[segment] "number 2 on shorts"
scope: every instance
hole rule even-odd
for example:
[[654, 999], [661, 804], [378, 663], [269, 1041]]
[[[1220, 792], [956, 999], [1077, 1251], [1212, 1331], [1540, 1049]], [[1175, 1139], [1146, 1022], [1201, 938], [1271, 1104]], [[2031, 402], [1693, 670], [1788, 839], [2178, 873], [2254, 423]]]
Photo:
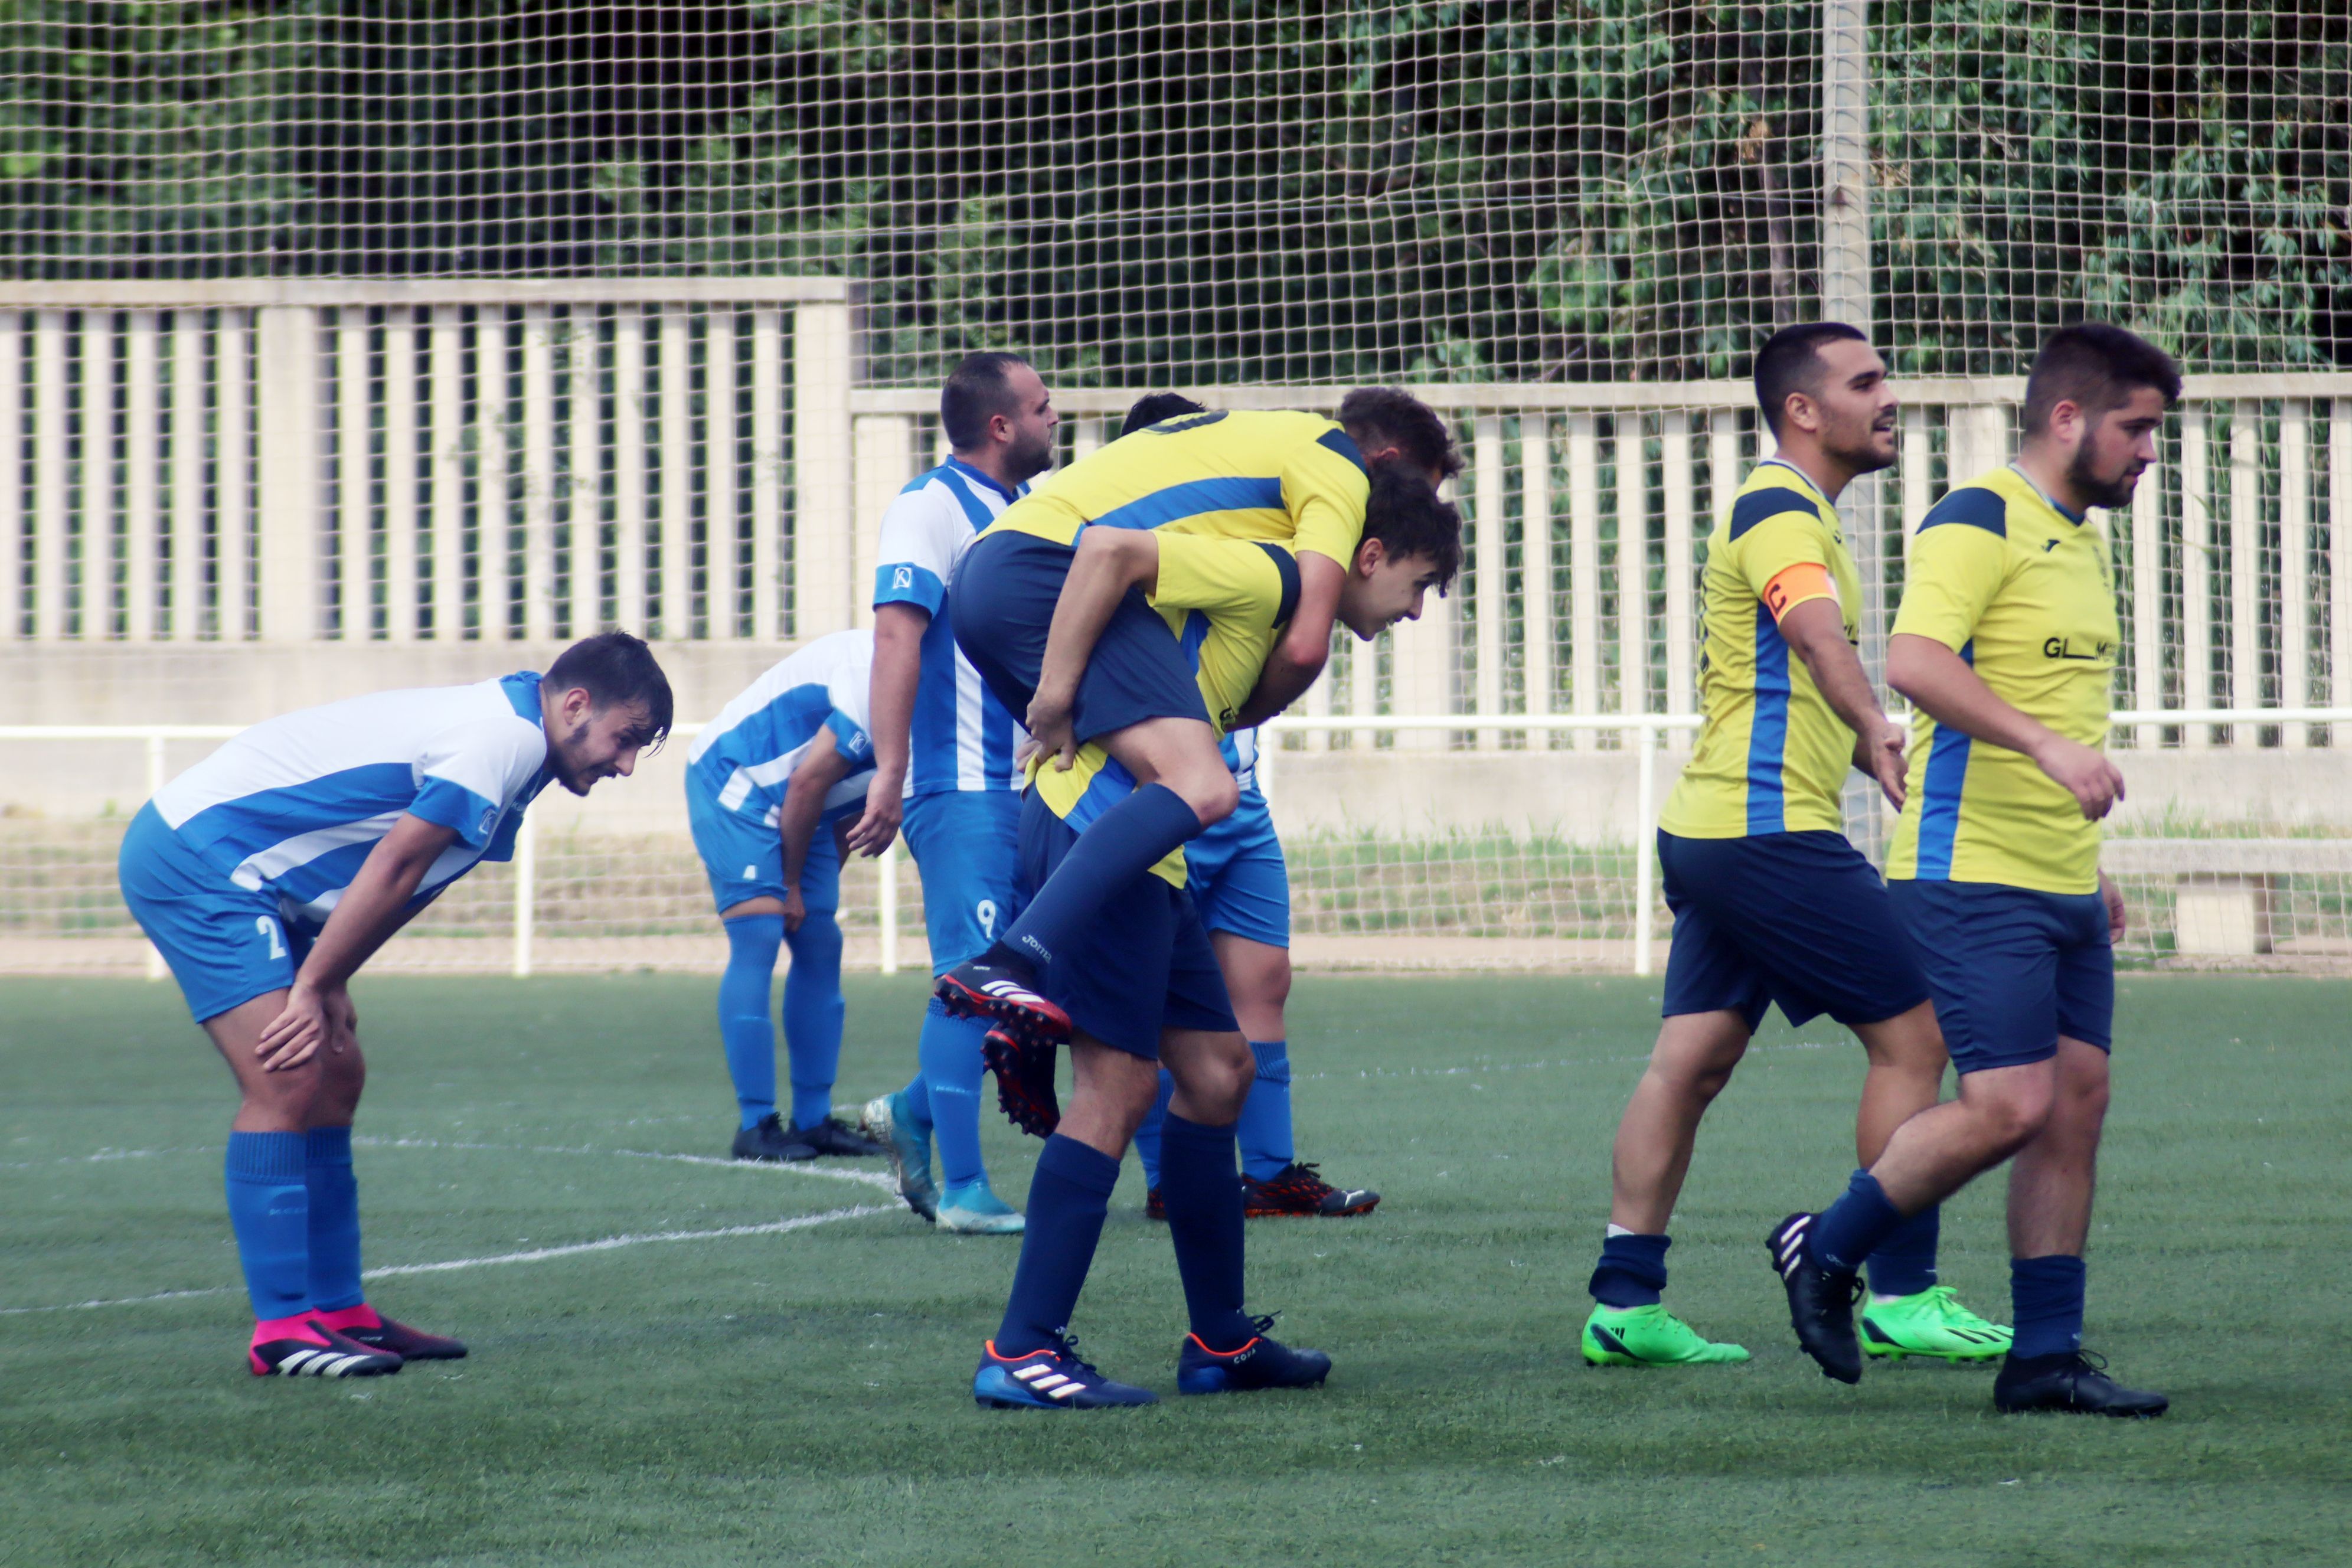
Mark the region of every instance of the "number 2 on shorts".
[[267, 939], [268, 946], [268, 956], [274, 961], [287, 957], [281, 927], [277, 920], [268, 916], [256, 916], [255, 921], [256, 929]]

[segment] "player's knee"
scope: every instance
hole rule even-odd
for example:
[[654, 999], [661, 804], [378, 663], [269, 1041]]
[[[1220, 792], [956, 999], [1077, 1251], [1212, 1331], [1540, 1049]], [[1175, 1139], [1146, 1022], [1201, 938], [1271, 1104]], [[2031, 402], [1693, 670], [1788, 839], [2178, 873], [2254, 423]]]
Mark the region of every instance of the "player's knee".
[[1229, 817], [1239, 805], [1239, 788], [1234, 774], [1221, 764], [1212, 770], [1187, 769], [1161, 779], [1187, 803], [1205, 827]]
[[2046, 1078], [2039, 1076], [2004, 1086], [2000, 1091], [1979, 1096], [1974, 1108], [1987, 1138], [2006, 1157], [2039, 1135], [2051, 1120], [2056, 1099], [2053, 1086]]

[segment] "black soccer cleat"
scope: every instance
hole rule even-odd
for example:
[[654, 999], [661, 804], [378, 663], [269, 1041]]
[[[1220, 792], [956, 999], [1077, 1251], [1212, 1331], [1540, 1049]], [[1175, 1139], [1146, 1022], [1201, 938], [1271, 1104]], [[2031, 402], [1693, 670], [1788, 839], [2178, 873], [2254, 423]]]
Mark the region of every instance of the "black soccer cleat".
[[356, 1327], [336, 1331], [362, 1345], [395, 1355], [404, 1362], [464, 1359], [469, 1354], [466, 1344], [457, 1339], [425, 1333], [380, 1315], [378, 1327]]
[[1241, 1183], [1244, 1217], [1310, 1216], [1315, 1217], [1351, 1217], [1370, 1213], [1381, 1201], [1380, 1193], [1367, 1189], [1339, 1189], [1320, 1179], [1317, 1164], [1294, 1161], [1275, 1176], [1262, 1183], [1244, 1173]]
[[2042, 1412], [2083, 1414], [2130, 1418], [2151, 1418], [2166, 1413], [2169, 1399], [2162, 1394], [2122, 1387], [2105, 1374], [2104, 1360], [2088, 1352], [2075, 1351], [2030, 1358], [2008, 1357], [1997, 1377], [1994, 1389], [1995, 1408], [2005, 1414]]
[[1051, 1045], [1024, 1044], [1002, 1027], [990, 1029], [983, 1041], [983, 1060], [996, 1077], [1000, 1108], [1019, 1129], [1041, 1139], [1050, 1137], [1058, 1124], [1060, 1113], [1054, 1080], [1055, 1049]]
[[1252, 1320], [1258, 1332], [1234, 1352], [1219, 1352], [1210, 1349], [1195, 1335], [1189, 1333], [1179, 1350], [1178, 1385], [1180, 1394], [1191, 1395], [1276, 1389], [1303, 1389], [1321, 1386], [1332, 1369], [1331, 1358], [1318, 1350], [1293, 1350], [1266, 1336], [1276, 1319], [1270, 1315]]
[[1147, 1191], [1143, 1215], [1148, 1221], [1166, 1222], [1168, 1217], [1161, 1190], [1157, 1187], [1149, 1187]]
[[734, 1139], [730, 1153], [735, 1160], [768, 1163], [795, 1163], [817, 1158], [818, 1151], [813, 1145], [785, 1129], [779, 1115], [772, 1112], [752, 1127], [740, 1130]]
[[886, 1153], [885, 1146], [847, 1126], [836, 1118], [825, 1117], [808, 1128], [793, 1122], [783, 1129], [787, 1140], [810, 1146], [818, 1155], [877, 1159]]
[[973, 960], [955, 967], [935, 981], [934, 994], [950, 1016], [983, 1016], [995, 1020], [998, 1027], [1025, 1046], [1053, 1047], [1068, 1042], [1072, 1023], [1064, 1010], [1036, 992], [1030, 978], [1009, 966]]
[[256, 1376], [342, 1378], [395, 1375], [404, 1363], [398, 1354], [373, 1348], [313, 1321], [305, 1324], [314, 1337], [281, 1339], [248, 1345], [248, 1370]]
[[1852, 1385], [1860, 1382], [1863, 1362], [1852, 1310], [1864, 1290], [1859, 1275], [1829, 1269], [1807, 1256], [1807, 1240], [1818, 1215], [1801, 1212], [1788, 1216], [1768, 1236], [1767, 1245], [1776, 1272], [1782, 1278], [1789, 1303], [1791, 1322], [1800, 1344], [1828, 1377]]

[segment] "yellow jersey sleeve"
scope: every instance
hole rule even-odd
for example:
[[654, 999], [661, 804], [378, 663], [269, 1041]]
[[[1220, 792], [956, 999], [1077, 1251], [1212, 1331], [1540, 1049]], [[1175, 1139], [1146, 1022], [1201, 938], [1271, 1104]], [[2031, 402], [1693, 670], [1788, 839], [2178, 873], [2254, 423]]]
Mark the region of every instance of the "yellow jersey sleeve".
[[1280, 474], [1283, 503], [1295, 524], [1294, 542], [1297, 550], [1323, 555], [1345, 568], [1351, 564], [1363, 534], [1369, 495], [1369, 472], [1353, 440], [1335, 426], [1317, 440], [1296, 447]]
[[2007, 581], [2014, 556], [2004, 536], [1961, 521], [1922, 529], [1914, 541], [1903, 595], [1892, 633], [1929, 637], [1958, 653], [1970, 643], [1984, 615]]
[[1793, 597], [1780, 605], [1771, 605], [1767, 592], [1793, 567], [1810, 565], [1825, 569], [1819, 580], [1823, 588], [1804, 596], [1837, 596], [1825, 571], [1832, 564], [1829, 544], [1817, 512], [1809, 509], [1802, 512], [1792, 510], [1778, 512], [1750, 528], [1738, 542], [1734, 553], [1738, 572], [1749, 593], [1767, 603], [1776, 618], [1801, 599]]

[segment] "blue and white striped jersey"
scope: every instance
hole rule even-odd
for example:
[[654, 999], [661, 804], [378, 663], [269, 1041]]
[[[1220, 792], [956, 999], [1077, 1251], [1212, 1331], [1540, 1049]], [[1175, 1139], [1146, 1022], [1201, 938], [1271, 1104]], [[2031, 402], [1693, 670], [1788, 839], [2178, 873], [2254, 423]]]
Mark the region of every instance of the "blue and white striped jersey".
[[1262, 800], [1255, 771], [1258, 752], [1258, 731], [1254, 728], [1225, 733], [1221, 743], [1224, 761], [1234, 774], [1245, 799]]
[[955, 645], [944, 600], [946, 584], [972, 539], [1028, 489], [1008, 491], [982, 471], [951, 458], [911, 480], [889, 506], [881, 522], [875, 605], [904, 602], [926, 611], [931, 617], [920, 645], [920, 672], [911, 726], [907, 796], [957, 790], [1016, 789], [1021, 778], [1012, 761], [1024, 732]]
[[873, 635], [869, 629], [835, 632], [811, 642], [768, 669], [735, 698], [698, 734], [688, 753], [688, 789], [720, 806], [773, 826], [791, 775], [820, 729], [832, 731], [837, 749], [858, 765], [827, 793], [827, 810], [861, 799], [870, 782], [874, 752], [867, 729]]
[[550, 779], [537, 672], [526, 672], [464, 686], [393, 690], [299, 710], [253, 726], [164, 786], [153, 800], [159, 815], [180, 838], [243, 889], [275, 891], [301, 919], [322, 924], [374, 847], [404, 813], [451, 828], [457, 837], [427, 870], [412, 908], [483, 860], [509, 860], [524, 809]]

